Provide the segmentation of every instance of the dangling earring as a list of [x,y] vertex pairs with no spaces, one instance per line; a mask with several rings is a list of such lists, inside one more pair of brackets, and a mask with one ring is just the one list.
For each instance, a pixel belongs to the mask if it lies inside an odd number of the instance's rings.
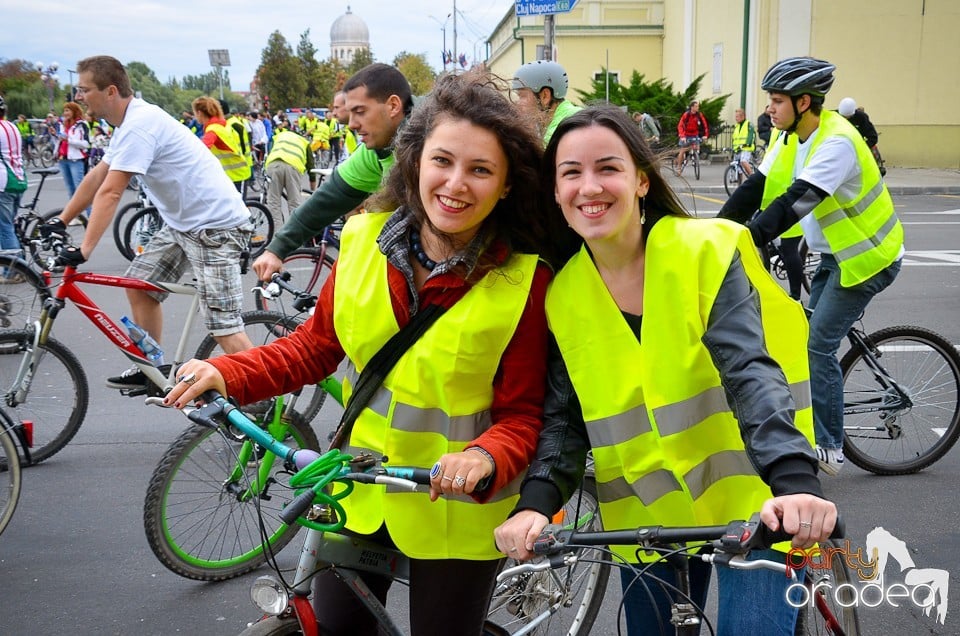
[[645,225],[645,197],[641,197],[641,210],[640,221],[641,225]]

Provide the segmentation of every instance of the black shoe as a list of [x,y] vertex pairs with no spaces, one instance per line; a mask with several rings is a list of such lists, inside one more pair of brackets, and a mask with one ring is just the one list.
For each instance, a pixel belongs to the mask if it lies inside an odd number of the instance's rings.
[[[134,366],[117,376],[107,378],[105,383],[108,388],[113,388],[123,390],[145,389],[153,384],[138,367]],[[164,365],[158,368],[165,375],[170,371],[170,365]]]

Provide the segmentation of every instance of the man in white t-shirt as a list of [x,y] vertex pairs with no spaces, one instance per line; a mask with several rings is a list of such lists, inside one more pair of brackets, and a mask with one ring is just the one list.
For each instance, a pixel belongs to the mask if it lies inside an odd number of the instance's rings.
[[836,354],[846,334],[873,297],[892,283],[900,270],[903,253],[903,229],[873,156],[860,134],[839,114],[823,109],[824,98],[834,82],[834,64],[809,57],[794,57],[779,61],[768,70],[761,85],[771,98],[767,111],[780,134],[771,144],[759,169],[738,188],[723,207],[718,216],[745,222],[760,208],[763,212],[748,223],[756,244],[763,246],[799,222],[811,251],[821,252],[821,263],[812,279],[808,307],[812,310],[808,348],[817,452],[822,472],[835,476],[843,466],[843,378]]
[[[152,237],[145,251],[134,259],[126,275],[156,281],[177,281],[190,264],[196,277],[206,328],[228,354],[253,347],[243,328],[241,310],[243,293],[240,266],[241,255],[252,233],[251,219],[243,200],[212,153],[188,129],[158,107],[133,96],[130,82],[122,63],[110,56],[94,56],[78,62],[77,98],[95,118],[104,117],[116,130],[101,162],[89,172],[59,217],[51,220],[40,230],[46,234],[60,231],[87,206],[94,205],[81,247],[64,249],[60,258],[64,264],[79,265],[89,257],[106,229],[111,225],[119,201],[133,174],[141,177],[165,225]],[[162,334],[162,294],[127,289],[133,320],[159,342]],[[136,390],[149,384],[144,374],[135,368],[108,379],[107,387]]]
[[248,112],[248,118],[251,134],[251,143],[259,161],[264,161],[267,150],[268,138],[264,122],[260,120],[259,113],[255,111]]

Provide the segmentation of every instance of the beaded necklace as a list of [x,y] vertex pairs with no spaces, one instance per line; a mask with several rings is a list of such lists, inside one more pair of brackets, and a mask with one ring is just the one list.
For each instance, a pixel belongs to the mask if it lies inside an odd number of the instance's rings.
[[411,245],[411,250],[419,263],[426,269],[430,271],[433,271],[437,264],[437,263],[428,257],[423,249],[419,231],[415,229],[411,229],[410,235]]

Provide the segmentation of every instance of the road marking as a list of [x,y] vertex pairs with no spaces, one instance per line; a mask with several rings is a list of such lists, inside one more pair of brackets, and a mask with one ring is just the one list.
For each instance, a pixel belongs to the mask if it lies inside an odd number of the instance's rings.
[[908,250],[905,254],[903,261],[903,265],[916,266],[960,266],[960,250]]

